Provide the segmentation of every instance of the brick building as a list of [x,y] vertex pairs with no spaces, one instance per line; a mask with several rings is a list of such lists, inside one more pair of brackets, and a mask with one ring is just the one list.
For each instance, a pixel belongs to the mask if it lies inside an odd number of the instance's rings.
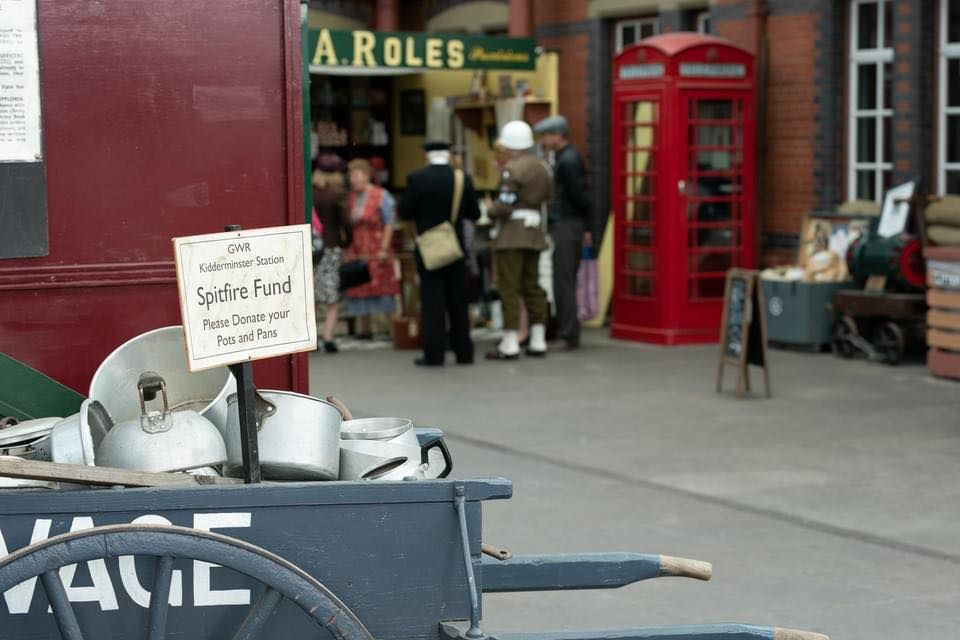
[[384,30],[482,31],[489,34],[532,35],[542,47],[560,52],[559,110],[571,121],[573,142],[584,152],[592,172],[597,212],[609,211],[610,60],[620,48],[652,34],[682,30],[708,32],[728,39],[757,55],[759,104],[757,214],[762,263],[785,262],[793,257],[804,212],[833,209],[841,202],[857,199],[880,200],[886,187],[916,177],[930,192],[960,192],[960,0],[426,0],[421,2],[388,0],[312,0],[311,24],[339,27],[366,27]]

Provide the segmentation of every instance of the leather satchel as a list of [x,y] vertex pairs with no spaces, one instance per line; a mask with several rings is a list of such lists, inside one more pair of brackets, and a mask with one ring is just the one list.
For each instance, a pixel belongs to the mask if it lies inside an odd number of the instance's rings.
[[426,270],[431,271],[445,267],[463,258],[464,256],[455,228],[463,192],[464,180],[464,172],[457,168],[454,172],[454,187],[450,219],[429,229],[416,237],[416,244]]

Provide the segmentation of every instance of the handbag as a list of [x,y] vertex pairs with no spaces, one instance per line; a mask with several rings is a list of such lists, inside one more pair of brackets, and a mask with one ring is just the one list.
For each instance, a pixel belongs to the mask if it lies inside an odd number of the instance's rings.
[[339,268],[339,277],[340,281],[339,290],[342,291],[369,283],[371,280],[371,276],[367,262],[361,259],[357,259],[342,264]]
[[416,237],[416,244],[426,270],[431,271],[442,268],[464,257],[460,243],[456,233],[455,227],[463,191],[464,175],[462,170],[456,169],[454,173],[454,189],[451,210],[451,219],[429,229]]
[[584,246],[580,264],[577,275],[577,287],[576,291],[578,320],[584,322],[597,316],[599,312],[599,278],[598,265],[589,248]]

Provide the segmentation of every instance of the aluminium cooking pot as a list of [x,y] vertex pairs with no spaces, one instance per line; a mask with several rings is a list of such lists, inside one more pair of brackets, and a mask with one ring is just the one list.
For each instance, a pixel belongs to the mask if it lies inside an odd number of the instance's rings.
[[89,397],[102,403],[113,420],[117,423],[138,419],[141,414],[137,399],[137,386],[141,372],[154,371],[162,375],[166,385],[166,392],[171,410],[192,409],[213,423],[222,434],[226,420],[226,399],[229,394],[236,392],[236,382],[227,367],[218,367],[196,372],[189,371],[186,359],[186,348],[182,326],[176,325],[155,329],[134,337],[118,347],[104,359],[95,372],[90,384]]
[[18,422],[10,421],[14,423],[0,429],[0,455],[8,455],[30,460],[51,461],[50,444],[50,434],[55,424],[62,419],[58,417],[48,417]]
[[[223,464],[226,459],[226,451],[223,439],[216,427],[193,409],[170,411],[164,378],[156,373],[147,371],[141,374],[137,385],[140,401],[140,418],[118,423],[106,433],[96,453],[97,461],[100,465],[149,472],[171,472]],[[158,393],[162,396],[163,411],[147,411],[146,402],[155,399]]]
[[[334,405],[324,400],[288,391],[258,390],[256,394],[256,405],[259,457],[262,476],[266,479],[281,480],[334,480],[338,478],[340,461],[339,449],[342,415]],[[238,400],[236,393],[227,398],[227,425],[226,430],[227,462],[224,468],[224,475],[240,475],[242,468],[242,455]]]
[[[396,480],[446,477],[452,469],[452,461],[440,430],[432,430],[422,438],[409,419],[384,417],[357,419],[345,421],[341,428],[340,480]],[[438,448],[442,454],[444,465],[441,471],[431,470],[430,451]]]
[[81,405],[79,413],[67,417],[55,424],[50,437],[51,460],[57,463],[95,466],[95,451],[113,425],[113,421],[100,402],[87,398]]

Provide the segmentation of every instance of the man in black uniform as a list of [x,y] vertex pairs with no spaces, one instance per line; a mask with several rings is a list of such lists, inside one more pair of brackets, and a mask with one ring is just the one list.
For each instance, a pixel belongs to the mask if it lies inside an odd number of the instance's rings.
[[565,350],[578,348],[580,344],[580,324],[577,316],[576,279],[583,247],[592,243],[590,201],[587,189],[585,168],[579,154],[569,141],[569,126],[564,116],[553,116],[540,121],[533,128],[544,148],[555,152],[554,167],[554,200],[548,218],[548,227],[553,243],[553,284],[556,307],[557,333],[559,340],[551,344],[551,349]]
[[[474,359],[474,349],[470,334],[467,304],[467,271],[464,258],[431,272],[426,269],[418,252],[416,257],[421,286],[421,336],[424,356],[414,362],[421,366],[442,366],[448,342],[446,326],[449,321],[449,343],[455,353],[457,364],[472,364]],[[400,218],[414,221],[418,235],[450,219],[454,193],[454,177],[449,144],[441,142],[429,142],[424,145],[428,166],[410,174],[399,207]],[[481,217],[471,178],[465,175],[455,228],[461,245],[466,255],[463,236],[463,219],[474,221]]]

